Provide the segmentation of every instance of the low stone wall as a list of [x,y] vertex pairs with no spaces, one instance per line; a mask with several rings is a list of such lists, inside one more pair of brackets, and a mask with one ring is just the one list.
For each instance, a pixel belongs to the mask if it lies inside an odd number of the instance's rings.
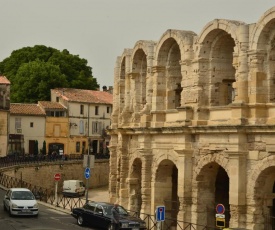
[[[61,179],[58,183],[59,192],[61,191],[64,180],[75,179],[83,180],[86,185],[86,180],[84,174],[84,169],[82,161],[64,161],[62,162],[48,162],[36,164],[32,164],[12,166],[11,167],[1,168],[0,171],[6,175],[20,179],[34,185],[49,189],[55,189],[55,184],[54,175],[57,173],[61,174]],[[108,185],[109,179],[109,160],[103,159],[105,160],[96,160],[93,169],[91,169],[91,175],[89,179],[89,188],[102,187]]]

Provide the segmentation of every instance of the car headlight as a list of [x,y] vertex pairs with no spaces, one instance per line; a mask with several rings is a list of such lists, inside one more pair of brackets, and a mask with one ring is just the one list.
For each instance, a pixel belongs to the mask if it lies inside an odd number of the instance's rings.
[[36,204],[38,203],[34,204],[33,208],[38,208],[38,204]]
[[128,223],[122,223],[121,228],[128,228]]
[[18,206],[16,204],[12,203],[12,208],[17,208]]

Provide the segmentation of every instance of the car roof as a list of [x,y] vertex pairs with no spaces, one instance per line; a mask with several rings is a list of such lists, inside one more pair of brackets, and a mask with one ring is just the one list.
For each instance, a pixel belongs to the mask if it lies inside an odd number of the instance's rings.
[[10,188],[11,191],[31,191],[29,189],[25,188]]

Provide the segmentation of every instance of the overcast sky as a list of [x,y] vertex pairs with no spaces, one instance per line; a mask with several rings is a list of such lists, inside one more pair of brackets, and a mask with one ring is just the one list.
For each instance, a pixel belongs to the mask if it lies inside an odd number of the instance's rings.
[[122,54],[125,48],[133,48],[137,40],[153,40],[158,41],[164,32],[168,29],[190,30],[199,34],[207,23],[215,19],[226,19],[239,20],[248,23],[256,23],[264,13],[275,5],[275,0],[42,0],[0,0],[0,61],[9,56],[12,51],[28,46],[45,45],[61,50],[66,49],[71,53],[87,60],[89,66],[93,67],[93,74],[101,86],[113,86],[113,77],[116,58]]

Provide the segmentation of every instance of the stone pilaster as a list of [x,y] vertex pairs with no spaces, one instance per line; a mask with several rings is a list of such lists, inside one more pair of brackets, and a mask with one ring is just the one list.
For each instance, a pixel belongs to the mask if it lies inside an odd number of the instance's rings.
[[234,55],[233,60],[233,64],[236,70],[236,81],[233,85],[233,87],[235,91],[235,95],[234,102],[239,103],[247,103],[248,101],[248,71],[249,73],[248,64],[247,52],[249,45],[249,26],[247,25],[240,25],[237,32],[239,33],[239,43],[237,44],[239,48],[239,53]]
[[142,179],[141,190],[142,202],[141,209],[141,213],[150,213],[151,209],[151,185],[152,165],[152,160],[153,158],[151,149],[139,149],[140,152],[142,156],[142,176],[141,174]]
[[[229,160],[228,164],[229,170],[230,185],[229,194],[229,201],[230,207],[234,207],[234,210],[229,210],[231,215],[230,222],[230,228],[234,225],[242,222],[242,218],[244,218],[244,208],[243,208],[246,204],[246,175],[247,169],[246,165],[247,155],[248,153],[244,151],[225,151],[228,155],[229,156]],[[243,226],[233,226],[235,227],[241,227]],[[232,211],[233,211],[233,215],[232,216]]]
[[[178,154],[178,166],[177,164],[178,170],[178,195],[180,203],[179,212],[177,218],[179,222],[177,223],[185,224],[182,222],[191,222],[191,217],[192,195],[192,158],[193,150],[181,150],[177,149],[175,150]],[[181,229],[185,227],[186,226],[181,226]]]

